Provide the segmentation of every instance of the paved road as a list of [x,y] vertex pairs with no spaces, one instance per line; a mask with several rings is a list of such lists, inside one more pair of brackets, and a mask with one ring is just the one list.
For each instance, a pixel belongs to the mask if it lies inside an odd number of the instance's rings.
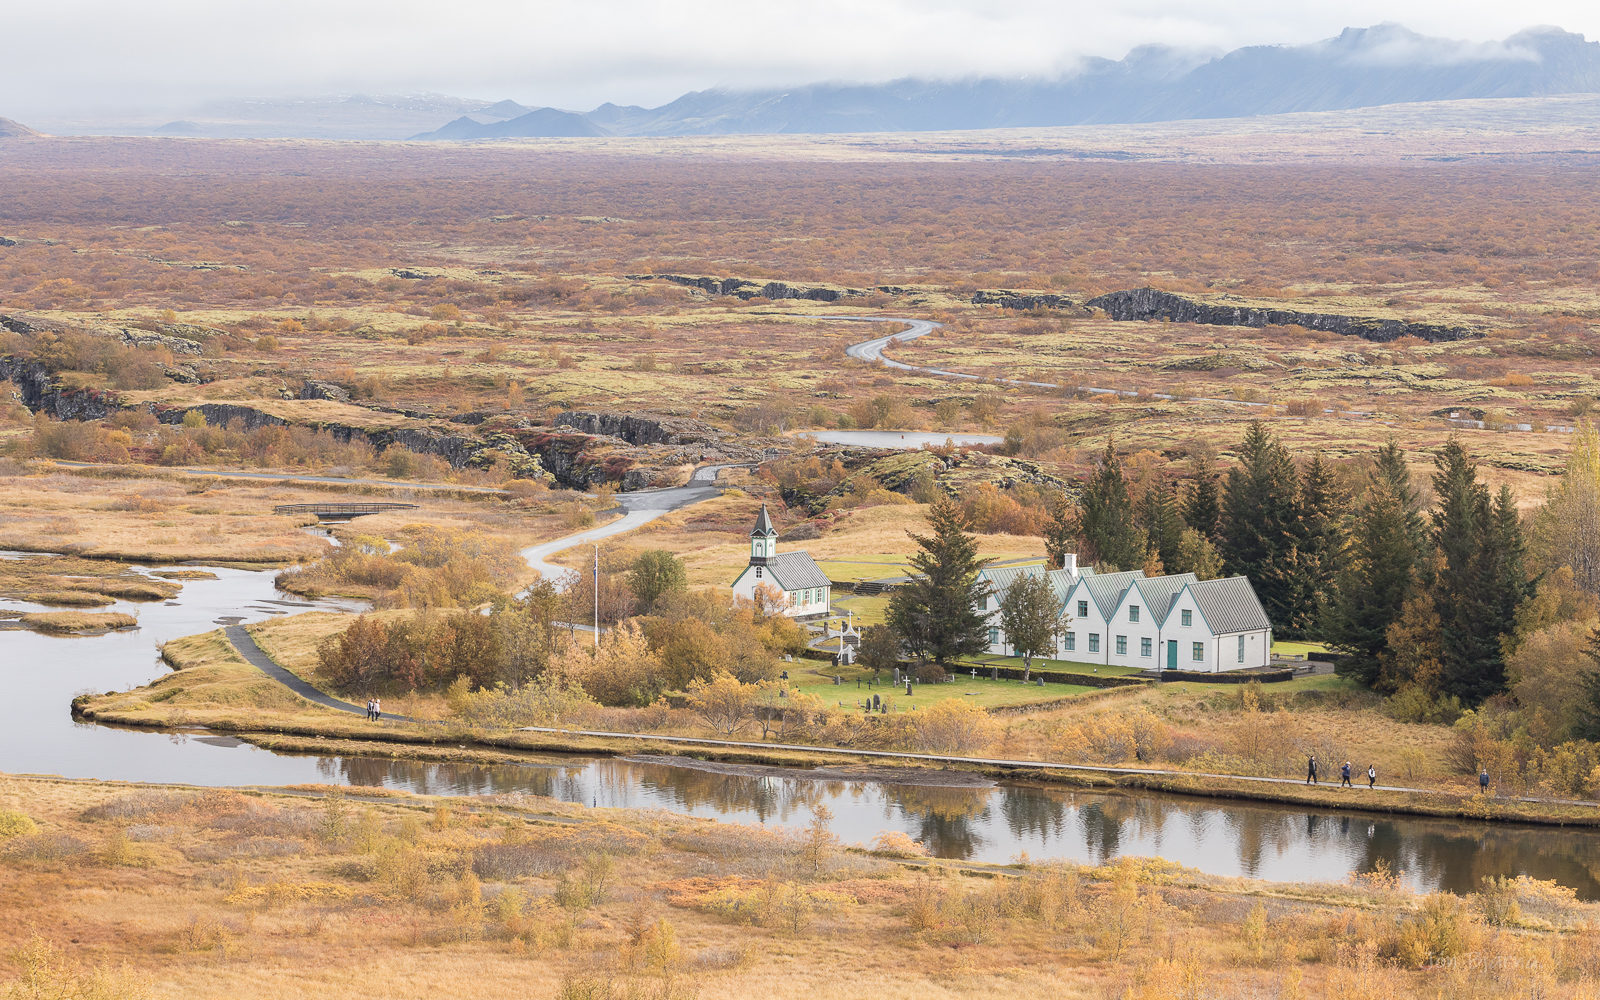
[[[326,695],[304,680],[276,663],[264,652],[243,625],[231,625],[224,629],[225,635],[246,661],[303,698],[317,705],[354,714],[366,714],[364,708]],[[398,721],[416,721],[407,717],[385,712],[384,719]]]
[[718,473],[724,469],[738,467],[734,465],[706,466],[695,471],[689,483],[682,487],[617,494],[616,498],[626,512],[623,517],[602,526],[524,549],[520,553],[530,566],[544,576],[558,581],[571,569],[547,562],[548,557],[572,547],[631,531],[670,512],[719,495],[721,491],[714,483]]
[[[943,326],[935,322],[910,318],[815,315],[809,318],[840,320],[855,322],[886,322],[906,324],[911,328],[903,332],[884,336],[846,347],[847,356],[895,369],[966,380],[983,380],[984,376],[898,362],[882,353],[895,342],[906,342],[926,335]],[[1086,393],[1137,396],[1136,391],[1077,385],[1070,386],[1054,383],[994,378],[990,380],[1005,385],[1056,389],[1069,388]],[[1170,400],[1176,399],[1197,401],[1231,403],[1259,408],[1269,407],[1274,404],[1204,397],[1176,397],[1168,394],[1150,393],[1151,398]],[[1364,411],[1338,411],[1329,409],[1323,412],[1342,416],[1369,417],[1371,413]]]
[[[343,485],[373,485],[410,489],[479,492],[500,495],[507,492],[496,488],[454,484],[426,483],[377,479],[330,477],[300,474],[258,473],[235,471],[221,471],[193,468],[174,468],[166,471],[179,472],[196,476],[239,479],[310,482]],[[123,466],[109,466],[104,464],[56,460],[54,464],[76,468],[127,468]]]

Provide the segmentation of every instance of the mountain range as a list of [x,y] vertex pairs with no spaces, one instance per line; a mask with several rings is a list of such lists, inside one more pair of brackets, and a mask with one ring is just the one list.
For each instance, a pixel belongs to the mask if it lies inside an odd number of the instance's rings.
[[1416,102],[1600,92],[1600,44],[1555,27],[1530,28],[1500,42],[1471,43],[1424,36],[1394,23],[1344,30],[1339,36],[1306,45],[1250,46],[1218,56],[1161,46],[1143,46],[1121,60],[1087,59],[1075,73],[1055,79],[900,80],[879,84],[820,83],[785,89],[696,91],[655,109],[606,104],[586,113],[539,107],[511,117],[503,112],[521,106],[502,101],[490,114],[503,120],[484,122],[482,114],[460,117],[438,129],[412,137],[427,140],[472,140],[521,137],[640,136],[929,131],[1230,118],[1308,111],[1327,111]]

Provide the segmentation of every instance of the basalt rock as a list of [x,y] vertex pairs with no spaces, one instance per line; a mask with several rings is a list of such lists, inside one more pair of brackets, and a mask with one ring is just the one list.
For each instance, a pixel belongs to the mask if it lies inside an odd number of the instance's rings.
[[334,383],[317,380],[304,380],[298,399],[307,400],[328,400],[340,402],[349,402],[351,397],[350,391]]
[[198,356],[203,353],[203,347],[198,341],[137,329],[125,329],[118,330],[117,337],[125,345],[145,348],[159,346],[164,347],[177,354],[184,354]]
[[[717,278],[666,274],[626,275],[630,281],[662,280],[699,289],[714,295],[730,295],[745,300],[760,297],[773,300],[786,299],[832,302],[849,297],[860,297],[869,294],[868,290],[819,286],[797,286],[775,281],[763,282],[737,278]],[[873,290],[891,294],[900,294],[903,290],[893,286],[880,286]]]
[[1088,300],[1085,305],[1105,311],[1113,321],[1144,321],[1159,320],[1207,325],[1263,327],[1292,325],[1380,342],[1411,336],[1431,342],[1456,341],[1480,337],[1483,333],[1472,328],[1377,318],[1303,312],[1229,303],[1226,298],[1211,302],[1196,301],[1176,294],[1147,287],[1110,293]]
[[569,427],[586,434],[617,438],[631,445],[649,445],[662,444],[679,445],[722,441],[728,434],[704,422],[687,418],[659,416],[650,414],[579,411],[567,411],[558,415],[554,422],[556,426]]
[[7,355],[0,357],[0,375],[15,386],[14,396],[32,412],[45,412],[59,420],[101,420],[123,407],[117,393],[105,390],[82,388],[62,388],[42,363]]
[[1025,310],[1042,308],[1055,309],[1077,309],[1080,303],[1066,296],[1049,293],[1034,293],[1005,290],[990,291],[980,290],[971,295],[971,303],[977,305],[997,305],[1003,308]]

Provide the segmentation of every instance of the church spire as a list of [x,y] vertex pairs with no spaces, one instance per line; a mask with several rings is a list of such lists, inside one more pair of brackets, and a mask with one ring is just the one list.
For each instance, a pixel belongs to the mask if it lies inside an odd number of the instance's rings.
[[751,566],[765,566],[776,554],[776,542],[777,534],[764,503],[754,526],[750,533],[751,543]]

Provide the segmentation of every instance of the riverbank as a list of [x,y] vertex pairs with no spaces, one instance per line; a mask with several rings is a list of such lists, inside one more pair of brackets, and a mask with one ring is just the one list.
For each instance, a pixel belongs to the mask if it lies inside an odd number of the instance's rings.
[[[1584,939],[1600,908],[1519,879],[1486,895],[1421,897],[1380,872],[1339,882],[1285,882],[1206,874],[1159,858],[1127,857],[1101,864],[932,860],[904,833],[840,837],[820,810],[791,828],[763,828],[641,809],[595,807],[522,793],[451,797],[310,785],[233,789],[0,775],[0,862],[8,896],[31,915],[0,927],[0,949],[32,962],[32,988],[67,997],[91,982],[105,994],[137,1000],[178,994],[261,1000],[305,991],[334,1000],[433,995],[485,1000],[526,996],[531,982],[549,984],[540,995],[641,995],[729,1000],[740,996],[918,998],[950,990],[1007,1000],[1042,995],[1176,997],[1185,983],[1212,982],[1223,995],[1354,995],[1347,952],[1362,947],[1388,956],[1358,969],[1368,997],[1432,997],[1456,980],[1455,958],[1511,963],[1537,941],[1548,973],[1564,982],[1580,974]],[[841,989],[840,968],[860,969],[850,988]],[[884,946],[902,958],[882,970]]]

